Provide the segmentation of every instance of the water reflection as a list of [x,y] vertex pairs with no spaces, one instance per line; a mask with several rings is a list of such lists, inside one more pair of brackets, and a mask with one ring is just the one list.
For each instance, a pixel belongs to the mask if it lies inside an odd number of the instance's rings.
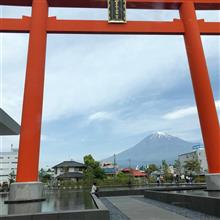
[[[38,212],[51,212],[55,211],[74,210],[93,209],[97,208],[96,207],[90,195],[89,191],[81,190],[46,190],[45,192],[45,196],[46,200],[42,202],[36,203],[30,203],[26,205],[37,207],[37,209],[33,208],[33,212],[31,213]],[[29,209],[25,209],[25,204],[11,204],[9,205],[4,203],[5,200],[8,200],[8,194],[3,194],[1,195],[0,196],[0,215],[5,215],[15,213],[27,213]]]
[[88,191],[84,191],[82,190],[78,191],[70,190],[52,190],[50,191],[46,191],[45,194],[46,199],[47,200],[42,203],[42,212],[52,211],[57,210],[70,210],[75,209],[73,210],[88,209],[93,209],[96,207],[95,206]]
[[215,191],[199,190],[180,190],[176,191],[168,191],[166,192],[173,193],[185,194],[192,195],[200,196],[209,197],[213,197],[220,198],[220,193],[219,191]]

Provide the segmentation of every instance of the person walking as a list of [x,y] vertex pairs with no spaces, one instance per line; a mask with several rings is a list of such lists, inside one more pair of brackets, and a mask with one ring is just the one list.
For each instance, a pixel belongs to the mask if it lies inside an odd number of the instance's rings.
[[158,187],[160,184],[160,176],[158,175],[156,179],[157,185]]

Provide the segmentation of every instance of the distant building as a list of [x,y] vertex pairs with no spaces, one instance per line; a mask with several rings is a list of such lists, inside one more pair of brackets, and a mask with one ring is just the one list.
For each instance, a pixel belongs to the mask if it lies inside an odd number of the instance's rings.
[[130,174],[134,177],[142,177],[140,178],[146,177],[145,171],[144,173],[143,171],[130,168],[125,168],[120,171],[126,174]]
[[53,167],[55,175],[55,178],[59,180],[69,180],[78,181],[78,180],[83,178],[83,171],[86,167],[86,165],[75,161],[65,161]]
[[158,170],[154,171],[149,175],[153,177],[162,176],[164,175],[164,172],[161,170]]
[[5,182],[9,182],[10,179],[15,179],[17,173],[17,169],[18,153],[18,149],[14,149],[12,148],[10,152],[0,152],[0,183]]
[[101,167],[103,171],[104,171],[106,175],[111,176],[112,176],[118,173],[119,169],[118,165],[115,165],[111,162],[103,162],[100,167]]
[[46,175],[49,175],[53,177],[55,176],[55,172],[54,169],[52,169],[48,168],[50,169],[45,169],[44,171]]
[[203,174],[207,172],[208,172],[208,166],[206,156],[205,149],[202,147],[198,147],[198,148],[193,150],[193,151],[183,154],[179,155],[178,158],[180,162],[181,168],[181,173],[185,173],[185,171],[184,166],[186,162],[194,159],[198,158],[198,159],[200,163],[201,169],[201,173],[203,173]]
[[170,174],[174,174],[175,173],[175,169],[173,165],[169,165],[168,171]]

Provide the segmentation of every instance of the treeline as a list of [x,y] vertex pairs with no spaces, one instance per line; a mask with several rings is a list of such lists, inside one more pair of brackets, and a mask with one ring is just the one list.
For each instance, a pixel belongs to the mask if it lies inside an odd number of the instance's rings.
[[[65,180],[57,182],[51,174],[51,169],[49,173],[41,169],[39,175],[41,181],[48,184],[57,185],[64,187],[86,188],[91,186],[93,182],[96,182],[99,186],[103,187],[108,186],[141,186],[152,183],[157,183],[158,176],[160,179],[160,183],[179,183],[187,181],[186,176],[193,177],[194,182],[204,182],[204,177],[199,176],[201,169],[198,159],[194,159],[186,162],[184,165],[184,172],[183,174],[180,162],[177,159],[173,165],[168,164],[164,159],[160,165],[155,164],[151,164],[144,166],[140,167],[140,170],[146,174],[146,177],[135,177],[128,173],[128,174],[124,173],[120,171],[116,174],[111,176],[105,174],[104,170],[100,166],[100,162],[96,161],[91,155],[85,155],[84,158],[84,163],[86,167],[83,172],[85,177],[77,181]],[[182,175],[185,178],[181,178]]]

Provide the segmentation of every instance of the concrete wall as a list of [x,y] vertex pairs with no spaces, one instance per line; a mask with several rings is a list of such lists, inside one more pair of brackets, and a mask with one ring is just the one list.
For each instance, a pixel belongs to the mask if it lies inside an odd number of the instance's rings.
[[109,220],[109,213],[108,211],[100,210],[85,210],[81,211],[69,211],[61,212],[47,213],[43,213],[28,215],[12,215],[8,216],[0,217],[1,220],[44,220],[74,220]]
[[118,190],[100,191],[99,194],[100,197],[105,197],[118,196],[122,196],[137,195],[143,195],[145,190],[147,189],[126,189],[124,190]]
[[99,191],[99,196],[102,197],[120,196],[138,195],[144,195],[144,192],[147,190],[165,191],[183,190],[187,190],[202,189],[206,189],[206,185],[200,185],[196,184],[196,185],[177,186],[169,186],[163,185],[165,186],[147,188],[133,189],[122,189],[118,190],[116,189]]
[[83,173],[82,168],[76,168],[70,167],[66,168],[66,171],[65,168],[61,167],[58,168],[56,168],[56,175],[54,176],[58,176],[65,173],[66,172],[78,172]]
[[220,198],[211,197],[207,197],[191,195],[178,194],[166,192],[150,191],[148,191],[148,190],[144,192],[144,197],[163,202],[182,207],[187,208],[193,210],[211,215],[220,217]]

